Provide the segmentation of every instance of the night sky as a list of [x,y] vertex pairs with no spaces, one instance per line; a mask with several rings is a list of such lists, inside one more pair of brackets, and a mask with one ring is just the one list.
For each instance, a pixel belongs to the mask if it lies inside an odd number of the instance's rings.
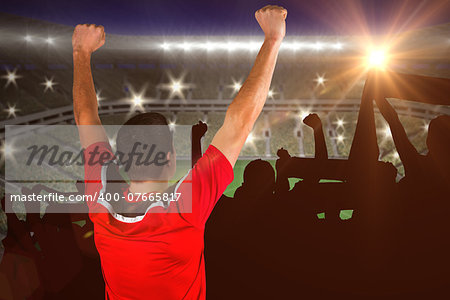
[[104,25],[108,33],[142,35],[249,35],[262,34],[253,16],[254,11],[267,4],[281,5],[288,9],[288,34],[309,35],[383,34],[450,22],[450,0],[412,0],[408,1],[388,0],[295,0],[273,1],[233,0],[209,0],[205,1],[171,0],[142,1],[130,0],[111,0],[107,1],[91,0],[64,1],[54,0],[24,1],[20,0],[2,0],[0,11],[73,26],[79,23],[92,23]]

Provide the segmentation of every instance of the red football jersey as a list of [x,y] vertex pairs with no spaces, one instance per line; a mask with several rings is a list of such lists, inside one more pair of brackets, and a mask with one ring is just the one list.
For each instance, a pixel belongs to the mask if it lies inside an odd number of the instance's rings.
[[[176,186],[174,192],[181,194],[180,199],[165,206],[151,205],[145,215],[129,218],[114,213],[110,205],[99,199],[98,195],[105,192],[106,180],[106,167],[99,164],[91,165],[85,164],[85,195],[97,195],[89,204],[90,217],[94,224],[95,244],[100,255],[103,275],[106,287],[106,299],[206,299],[204,255],[204,226],[215,204],[233,179],[233,169],[226,157],[216,148],[211,145],[190,171]],[[109,143],[100,142],[89,146],[85,151],[85,158],[87,163],[91,151],[98,146],[98,152],[112,152]],[[183,205],[183,194],[188,198],[192,193],[192,200],[186,201],[187,205],[191,205],[192,212],[188,213],[178,212],[179,205]]]

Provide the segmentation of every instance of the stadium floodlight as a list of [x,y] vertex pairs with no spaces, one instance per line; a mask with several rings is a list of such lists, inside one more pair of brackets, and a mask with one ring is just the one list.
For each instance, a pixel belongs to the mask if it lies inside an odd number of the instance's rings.
[[369,68],[373,68],[384,69],[386,66],[387,62],[387,58],[386,51],[383,49],[377,49],[370,51],[370,52],[367,59],[367,63]]
[[249,51],[255,51],[259,50],[261,46],[261,42],[251,42],[246,45]]
[[217,43],[207,42],[202,45],[201,45],[203,49],[205,49],[207,51],[212,51],[216,49],[220,48],[220,44]]
[[323,86],[326,80],[322,74],[322,76],[318,75],[317,74],[317,78],[313,81],[316,81],[317,85],[317,86],[321,85]]
[[162,45],[161,43],[161,48],[165,50],[170,50],[170,45],[167,43],[163,43]]
[[176,125],[177,124],[173,121],[170,121],[168,125],[170,130],[173,131],[175,129]]
[[228,41],[225,45],[226,49],[229,51],[234,51],[241,48],[242,47],[240,43],[236,42],[232,42]]
[[294,43],[290,43],[288,46],[288,48],[292,49],[294,51],[299,50],[302,46],[302,44],[298,42],[292,42]]
[[9,86],[11,83],[15,86],[17,86],[16,80],[19,78],[23,77],[16,74],[16,72],[17,72],[15,68],[13,71],[6,70],[7,74],[2,76],[2,78],[6,79],[7,81],[5,85],[5,88]]
[[268,97],[273,99],[274,94],[273,90],[269,90],[268,95]]
[[317,42],[311,46],[313,47],[312,48],[317,51],[323,50],[324,46],[323,43]]
[[247,138],[245,142],[245,144],[252,144],[254,142],[255,138],[253,134],[254,133],[250,133]]
[[310,111],[304,110],[306,111],[301,111],[299,114],[299,115],[301,119],[302,120],[307,117],[310,113]]
[[8,114],[8,118],[11,117],[16,117],[16,112],[19,111],[19,110],[15,108],[15,105],[13,106],[8,105],[8,108],[3,111],[6,111]]
[[192,44],[190,43],[185,42],[180,45],[181,49],[183,49],[185,51],[190,51],[192,48]]
[[14,154],[15,148],[13,147],[11,143],[6,144],[5,141],[0,148],[0,152],[2,152],[3,158],[5,158],[9,157],[14,158]]
[[342,43],[338,42],[334,44],[333,45],[332,47],[337,50],[341,50],[343,47]]
[[134,95],[132,99],[132,101],[135,107],[140,106],[138,107],[142,107],[142,104],[143,100],[141,96],[142,95]]
[[238,82],[234,81],[232,86],[235,92],[238,92],[241,88],[242,87],[242,83],[240,82]]
[[343,127],[344,123],[344,120],[342,119],[337,119],[336,123],[338,127]]
[[50,45],[54,43],[54,38],[50,37],[49,36],[46,40],[46,43]]
[[181,81],[174,80],[173,82],[172,80],[171,87],[172,93],[180,93],[183,87],[183,86],[181,82]]
[[179,96],[180,98],[184,99],[184,97],[183,90],[190,87],[189,85],[184,83],[183,80],[183,75],[179,78],[175,78],[170,75],[168,75],[169,79],[170,79],[170,83],[166,84],[163,84],[159,85],[162,89],[167,90],[171,91],[170,92],[169,98],[171,99],[175,97],[175,96]]
[[53,81],[53,78],[47,79],[49,78],[45,77],[45,81],[42,83],[41,84],[45,86],[44,92],[46,92],[49,88],[52,92],[53,90],[53,86],[57,84],[57,83]]
[[29,35],[27,35],[24,37],[25,41],[30,42],[32,42],[33,38]]
[[344,137],[343,135],[338,135],[336,139],[337,139],[338,142],[343,143],[345,138]]

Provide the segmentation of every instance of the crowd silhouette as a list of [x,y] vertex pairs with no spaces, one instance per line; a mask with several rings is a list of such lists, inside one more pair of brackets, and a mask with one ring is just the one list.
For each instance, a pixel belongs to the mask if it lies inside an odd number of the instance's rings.
[[[237,189],[233,197],[222,196],[208,220],[205,235],[205,249],[208,299],[294,299],[312,297],[319,299],[342,297],[353,299],[414,297],[431,298],[448,296],[450,283],[450,200],[450,116],[439,116],[430,121],[427,140],[428,154],[420,155],[409,140],[395,110],[385,98],[393,96],[420,101],[431,97],[416,94],[432,89],[433,104],[442,104],[449,95],[441,83],[450,86],[449,80],[437,82],[433,79],[404,76],[403,80],[417,80],[415,95],[409,89],[405,95],[397,89],[395,93],[373,72],[367,80],[362,97],[357,126],[349,158],[342,160],[328,158],[321,121],[317,114],[311,114],[302,121],[314,130],[315,158],[292,157],[284,148],[279,149],[275,170],[269,162],[259,159],[250,162],[245,168],[242,185]],[[3,242],[5,250],[0,266],[0,299],[95,299],[104,297],[104,287],[99,258],[93,241],[93,225],[87,214],[27,213],[25,222],[12,213],[7,215],[8,233]],[[379,151],[377,142],[373,100],[390,127],[395,145],[405,169],[404,178],[396,182],[397,170],[392,164],[378,161]],[[200,122],[192,127],[192,165],[202,156],[201,141],[207,130],[207,124]],[[30,189],[23,188],[22,193],[26,194],[53,191],[45,186],[38,185]],[[77,194],[84,194],[84,182],[77,182]],[[27,203],[26,210],[35,212],[37,203]],[[291,189],[288,178],[301,178]],[[350,218],[341,218],[344,210],[353,212]],[[396,75],[394,81],[397,85],[401,78]],[[9,203],[3,199],[2,208]],[[52,210],[51,204],[46,210]]]

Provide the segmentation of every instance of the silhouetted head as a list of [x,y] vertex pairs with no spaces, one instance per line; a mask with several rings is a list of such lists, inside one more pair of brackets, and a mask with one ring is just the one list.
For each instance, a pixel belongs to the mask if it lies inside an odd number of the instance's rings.
[[445,158],[449,157],[450,149],[450,116],[446,115],[441,115],[432,120],[429,125],[428,130],[428,134],[426,143],[430,154],[434,156]]
[[[172,133],[164,116],[158,113],[150,112],[148,113],[142,113],[135,116],[122,125],[117,134],[116,141],[117,153],[121,153],[125,154],[120,163],[128,175],[131,180],[147,180],[168,179],[173,176],[176,167]],[[132,157],[132,163],[125,161]]]
[[274,189],[275,183],[275,173],[274,169],[270,163],[260,159],[256,159],[258,160],[251,161],[246,167],[244,171],[243,178],[243,187],[256,193],[266,192],[268,193],[272,193]]

